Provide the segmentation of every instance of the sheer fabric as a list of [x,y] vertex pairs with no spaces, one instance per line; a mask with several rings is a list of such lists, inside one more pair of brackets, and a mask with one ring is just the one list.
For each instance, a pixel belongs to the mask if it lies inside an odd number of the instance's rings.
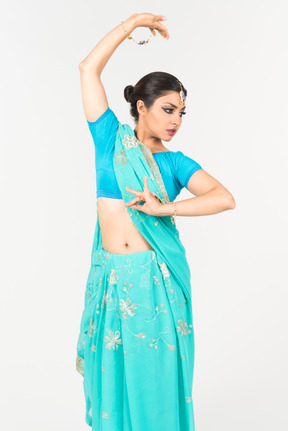
[[[157,431],[162,428],[168,431],[195,431],[192,392],[194,361],[194,330],[192,312],[190,272],[184,247],[180,240],[173,216],[157,217],[127,207],[130,216],[137,229],[151,245],[153,249],[126,255],[110,253],[103,249],[98,217],[98,206],[97,202],[97,219],[91,255],[91,266],[86,286],[84,308],[81,321],[77,349],[76,368],[84,378],[83,382],[86,404],[86,421],[94,430],[121,431]],[[125,203],[135,196],[126,190],[125,186],[138,190],[144,190],[144,176],[147,176],[149,187],[165,204],[169,199],[158,167],[150,150],[139,141],[130,126],[119,122],[115,145],[114,170]]]

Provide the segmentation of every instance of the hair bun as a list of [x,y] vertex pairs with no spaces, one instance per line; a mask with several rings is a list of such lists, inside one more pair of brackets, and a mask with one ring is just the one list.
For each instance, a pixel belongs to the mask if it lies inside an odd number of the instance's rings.
[[124,97],[126,101],[130,103],[134,92],[134,86],[130,85],[129,85],[125,87],[124,92]]

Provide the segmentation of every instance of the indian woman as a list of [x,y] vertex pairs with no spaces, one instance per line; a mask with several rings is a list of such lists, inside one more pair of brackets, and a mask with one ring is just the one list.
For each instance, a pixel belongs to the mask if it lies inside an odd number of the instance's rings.
[[[157,30],[164,39],[169,39],[168,29],[162,22],[166,17],[149,13],[132,14],[105,35],[79,65],[84,113],[94,142],[97,189],[97,218],[91,254],[91,264],[87,281],[76,356],[76,369],[82,375],[86,410],[84,418],[93,431],[195,431],[192,391],[194,360],[194,332],[190,272],[185,250],[176,227],[176,217],[215,214],[235,207],[234,197],[221,183],[206,172],[199,163],[179,150],[171,151],[167,146],[181,127],[186,108],[187,91],[180,80],[167,72],[152,72],[142,77],[134,86],[126,85],[123,96],[130,105],[130,113],[135,123],[133,128],[119,121],[116,110],[109,105],[101,79],[101,73],[112,54],[125,39],[132,40],[140,45],[147,44],[149,40],[136,42],[130,34],[138,27],[147,27],[155,37]],[[176,202],[175,198],[184,187],[193,194],[192,198]]]

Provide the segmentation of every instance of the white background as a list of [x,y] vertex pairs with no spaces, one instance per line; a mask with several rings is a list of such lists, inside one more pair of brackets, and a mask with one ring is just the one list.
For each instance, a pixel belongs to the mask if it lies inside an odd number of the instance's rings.
[[[193,391],[196,431],[284,431],[288,428],[287,405],[287,299],[288,276],[284,266],[287,262],[287,122],[288,115],[287,4],[284,0],[200,1],[174,2],[165,0],[139,2],[127,1],[15,1],[1,5],[1,160],[1,224],[1,408],[0,427],[5,430],[78,431],[90,429],[84,420],[84,396],[81,377],[75,369],[76,349],[96,218],[96,182],[93,141],[86,122],[82,105],[78,65],[105,34],[135,12],[148,12],[166,15],[170,39],[153,36],[146,47],[125,39],[109,60],[102,74],[109,104],[121,122],[134,125],[122,92],[127,84],[135,84],[142,76],[153,71],[165,71],[176,75],[188,90],[187,112],[178,135],[167,145],[171,151],[180,150],[198,162],[233,194],[237,205],[234,210],[208,216],[177,218],[177,226],[186,249],[192,276],[192,295],[196,343]],[[149,29],[139,28],[132,33],[136,41],[150,36]],[[185,188],[176,200],[194,197]]]

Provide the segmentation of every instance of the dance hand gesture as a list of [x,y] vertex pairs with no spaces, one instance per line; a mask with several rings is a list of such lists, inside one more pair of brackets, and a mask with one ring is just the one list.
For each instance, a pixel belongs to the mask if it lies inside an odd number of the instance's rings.
[[155,30],[157,30],[163,38],[169,39],[169,34],[167,29],[160,21],[166,20],[167,18],[165,16],[161,15],[156,15],[149,13],[142,13],[138,14],[136,13],[132,15],[132,19],[133,18],[135,23],[135,27],[148,27],[154,36],[156,36],[156,34]]
[[[147,178],[145,175],[144,180],[144,192],[132,189],[126,186],[125,188],[131,193],[136,195],[136,197],[130,201],[125,204],[131,208],[144,212],[150,215],[159,216],[161,213],[162,207],[163,205],[157,196],[156,196],[149,190]],[[142,205],[136,204],[142,201],[146,202]]]

